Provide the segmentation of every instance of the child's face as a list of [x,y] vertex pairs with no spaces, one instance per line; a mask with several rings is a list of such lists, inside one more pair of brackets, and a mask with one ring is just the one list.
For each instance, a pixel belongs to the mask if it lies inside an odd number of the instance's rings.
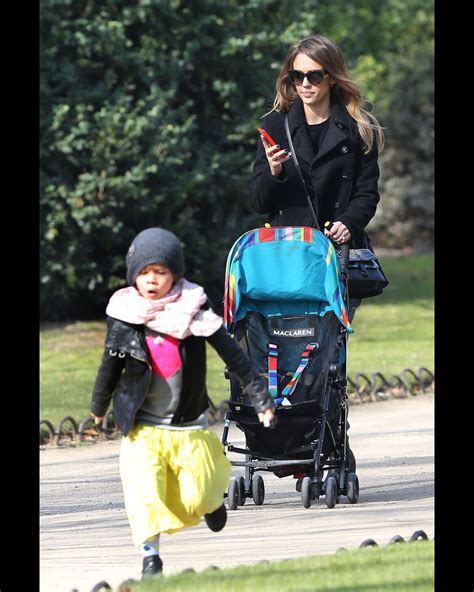
[[175,281],[175,278],[170,269],[163,265],[159,264],[151,264],[144,268],[139,274],[136,279],[136,287],[141,296],[149,300],[156,300],[167,295],[171,289]]

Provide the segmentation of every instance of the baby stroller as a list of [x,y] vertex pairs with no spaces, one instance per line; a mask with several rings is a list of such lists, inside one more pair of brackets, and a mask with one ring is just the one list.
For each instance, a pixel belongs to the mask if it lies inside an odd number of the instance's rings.
[[[259,421],[249,399],[238,381],[225,369],[230,382],[229,407],[225,417],[222,442],[226,451],[245,455],[245,460],[231,460],[233,466],[245,467],[245,475],[230,480],[227,492],[228,508],[235,509],[251,496],[257,506],[262,504],[266,493],[261,471],[270,471],[279,477],[294,476],[303,507],[309,508],[314,500],[324,494],[327,507],[333,508],[341,495],[347,496],[349,503],[358,502],[359,490],[355,458],[349,448],[347,434],[346,352],[347,334],[353,332],[348,318],[344,283],[341,278],[339,261],[333,244],[321,231],[308,227],[273,227],[249,230],[236,241],[228,254],[225,279],[224,318],[226,328],[251,359],[259,372],[268,382],[270,394],[275,398],[277,422],[272,429],[265,428]],[[241,448],[227,441],[231,421],[245,434],[245,447]]]

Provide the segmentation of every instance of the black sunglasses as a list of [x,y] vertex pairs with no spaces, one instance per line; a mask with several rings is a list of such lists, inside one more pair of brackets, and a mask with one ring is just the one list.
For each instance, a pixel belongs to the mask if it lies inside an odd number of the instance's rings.
[[311,85],[319,85],[323,80],[327,73],[324,69],[319,69],[317,70],[312,70],[305,73],[301,71],[297,70],[290,70],[288,73],[288,77],[291,83],[297,86],[302,85],[305,77]]

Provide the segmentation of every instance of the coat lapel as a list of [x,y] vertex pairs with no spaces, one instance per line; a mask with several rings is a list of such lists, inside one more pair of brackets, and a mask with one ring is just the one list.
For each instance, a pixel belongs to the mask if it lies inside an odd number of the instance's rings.
[[334,103],[331,107],[331,121],[323,142],[316,156],[310,137],[305,124],[305,118],[303,105],[302,101],[298,99],[290,109],[288,116],[289,125],[296,154],[299,160],[303,160],[309,164],[317,163],[317,161],[339,144],[349,140],[350,136],[350,119],[344,107],[339,103]]
[[331,112],[330,116],[331,120],[326,134],[316,157],[312,163],[313,166],[320,159],[339,144],[346,142],[350,139],[349,115],[347,113],[345,108],[340,103],[334,103],[331,107]]
[[348,138],[347,134],[342,131],[335,122],[331,121],[328,127],[326,134],[318,152],[318,153],[312,163],[313,164],[315,163],[339,144],[347,140]]

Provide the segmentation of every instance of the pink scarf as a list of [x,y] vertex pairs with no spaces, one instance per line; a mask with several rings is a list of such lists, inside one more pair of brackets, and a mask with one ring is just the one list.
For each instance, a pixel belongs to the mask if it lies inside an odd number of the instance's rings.
[[136,288],[130,287],[120,289],[111,296],[105,313],[114,318],[133,324],[143,324],[153,330],[179,339],[183,339],[191,335],[200,336],[209,336],[216,332],[222,325],[222,319],[211,310],[200,310],[207,298],[203,288],[182,278],[173,287],[167,295],[157,300],[148,300],[142,297]]

